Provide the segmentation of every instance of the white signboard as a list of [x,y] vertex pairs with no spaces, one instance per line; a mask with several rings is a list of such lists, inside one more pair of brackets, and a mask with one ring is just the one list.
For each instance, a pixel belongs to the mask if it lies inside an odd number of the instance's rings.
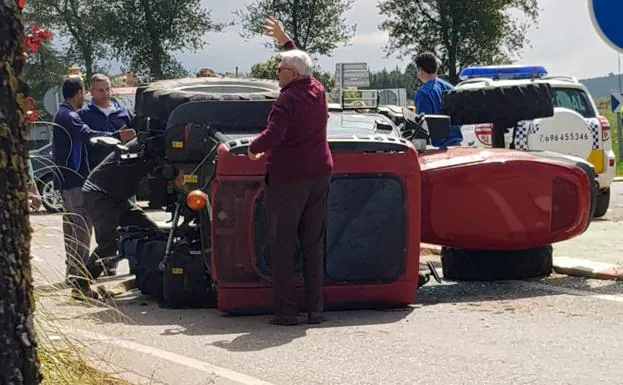
[[352,87],[361,87],[363,88],[370,87],[370,78],[367,63],[338,63],[336,66],[336,76],[335,74],[336,83],[339,88]]

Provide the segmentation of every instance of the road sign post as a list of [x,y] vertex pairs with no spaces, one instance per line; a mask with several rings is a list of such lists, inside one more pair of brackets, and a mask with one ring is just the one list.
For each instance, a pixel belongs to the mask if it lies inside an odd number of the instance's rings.
[[617,159],[623,159],[623,123],[621,111],[616,113],[617,121]]
[[616,124],[617,136],[617,159],[623,159],[623,123],[621,111],[623,107],[623,96],[620,92],[612,91],[611,94],[611,104],[612,110],[616,115],[617,120]]
[[623,1],[617,0],[589,0],[588,3],[591,20],[598,34],[607,45],[620,52],[623,52],[623,28],[621,28],[621,17],[623,14]]
[[[588,0],[589,14],[594,27],[597,33],[606,44],[618,52],[623,53],[623,29],[621,26],[621,15],[623,15],[623,1],[619,0]],[[620,162],[623,157],[623,123],[621,117],[621,107],[622,101],[621,94],[617,92],[612,94],[611,100],[613,109],[617,117],[617,133],[618,143],[617,150],[618,154],[617,158]]]
[[336,71],[335,75],[336,85],[339,91],[340,99],[340,104],[344,104],[343,94],[344,92],[344,88],[366,88],[370,87],[370,77],[367,63],[338,63],[336,66]]

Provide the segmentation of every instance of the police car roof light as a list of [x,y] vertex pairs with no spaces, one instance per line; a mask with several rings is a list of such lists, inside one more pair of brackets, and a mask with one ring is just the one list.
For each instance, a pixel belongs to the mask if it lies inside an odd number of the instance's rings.
[[545,67],[541,66],[511,65],[501,65],[499,66],[466,67],[459,74],[460,79],[464,80],[472,78],[512,79],[527,79],[545,77],[548,73]]

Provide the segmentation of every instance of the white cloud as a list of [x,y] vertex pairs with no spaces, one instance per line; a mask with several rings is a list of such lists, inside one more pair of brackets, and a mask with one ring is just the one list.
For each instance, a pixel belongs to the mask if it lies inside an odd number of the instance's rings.
[[358,46],[363,45],[370,45],[381,46],[386,44],[389,40],[389,34],[384,31],[375,31],[377,32],[362,33],[355,35],[351,43]]
[[[586,0],[539,0],[539,6],[543,9],[538,21],[538,26],[531,27],[527,34],[532,46],[525,48],[518,62],[541,64],[546,65],[550,73],[571,75],[582,78],[606,75],[610,72],[617,72],[617,53],[606,45],[598,36],[591,23]],[[378,26],[383,20],[383,16],[379,15],[377,7],[378,0],[357,0],[346,16],[348,23],[357,24],[356,35],[350,45],[336,49],[331,57],[320,57],[319,62],[324,70],[332,71],[338,62],[367,62],[372,70],[399,65],[402,69],[409,62],[394,57],[386,58],[382,48],[388,40],[387,32],[378,31]],[[219,72],[234,71],[236,67],[242,72],[248,72],[252,64],[264,61],[274,53],[262,45],[268,39],[261,37],[246,41],[239,36],[240,26],[234,26],[221,33],[210,33],[206,35],[207,44],[204,49],[196,53],[183,52],[177,55],[186,67],[191,70],[203,67],[209,67]],[[219,20],[233,20],[233,11],[244,7],[250,0],[204,1],[204,6],[213,10],[212,15]]]

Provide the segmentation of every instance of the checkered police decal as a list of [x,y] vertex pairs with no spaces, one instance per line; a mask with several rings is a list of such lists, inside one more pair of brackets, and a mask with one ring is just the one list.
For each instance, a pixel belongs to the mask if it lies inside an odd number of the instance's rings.
[[532,123],[528,121],[520,121],[515,128],[515,149],[522,151],[528,151],[528,135],[532,134],[537,133],[540,128],[537,124]]
[[[517,123],[516,129],[515,140],[515,149],[523,151],[529,151],[528,142],[528,136],[533,135],[539,132],[540,128],[539,124],[532,121],[522,121]],[[599,122],[593,119],[587,121],[590,127],[592,136],[592,149],[597,151],[600,147],[599,138],[601,127]]]
[[593,137],[592,148],[594,150],[598,150],[599,148],[599,135],[601,130],[601,126],[600,123],[596,122],[595,120],[591,120],[589,123]]

